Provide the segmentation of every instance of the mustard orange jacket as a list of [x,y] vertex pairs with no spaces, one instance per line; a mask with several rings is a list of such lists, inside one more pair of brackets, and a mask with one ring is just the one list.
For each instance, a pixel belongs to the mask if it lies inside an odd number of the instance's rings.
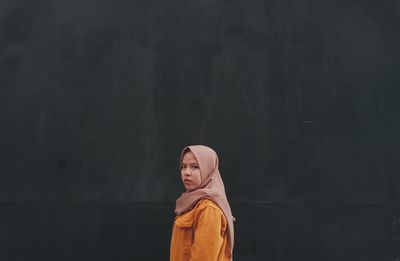
[[231,261],[232,257],[227,237],[226,228],[227,230],[227,221],[221,209],[212,201],[208,199],[202,199],[197,204],[194,209],[176,217],[173,227],[170,249],[170,261]]

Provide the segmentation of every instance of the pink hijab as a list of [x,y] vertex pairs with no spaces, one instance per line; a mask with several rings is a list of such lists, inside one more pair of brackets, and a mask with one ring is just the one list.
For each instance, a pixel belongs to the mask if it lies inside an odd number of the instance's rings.
[[204,198],[210,199],[218,205],[223,212],[228,222],[228,240],[230,243],[231,252],[233,250],[234,240],[234,232],[233,221],[235,220],[232,214],[225,192],[223,181],[218,169],[218,157],[215,151],[207,146],[199,145],[192,145],[184,148],[181,153],[180,162],[181,163],[184,155],[187,151],[191,151],[198,161],[201,174],[201,178],[202,182],[198,188],[190,192],[184,192],[176,201],[175,213],[179,215],[192,209],[198,201]]

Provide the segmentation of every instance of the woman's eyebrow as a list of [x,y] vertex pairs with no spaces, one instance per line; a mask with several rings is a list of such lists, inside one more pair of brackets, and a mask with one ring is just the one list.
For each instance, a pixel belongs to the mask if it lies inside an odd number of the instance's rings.
[[182,162],[181,165],[197,165],[199,164],[195,162],[185,163]]

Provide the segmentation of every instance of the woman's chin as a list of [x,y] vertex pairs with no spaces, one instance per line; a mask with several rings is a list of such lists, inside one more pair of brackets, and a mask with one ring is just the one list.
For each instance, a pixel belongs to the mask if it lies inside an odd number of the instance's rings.
[[196,189],[194,186],[189,185],[185,185],[186,192],[190,192]]

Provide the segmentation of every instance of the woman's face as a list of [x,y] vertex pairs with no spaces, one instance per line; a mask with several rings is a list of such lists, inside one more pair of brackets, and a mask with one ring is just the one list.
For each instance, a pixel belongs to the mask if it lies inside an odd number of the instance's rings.
[[189,151],[184,154],[181,165],[181,178],[187,192],[193,191],[194,190],[201,185],[201,175],[199,165],[193,153]]

